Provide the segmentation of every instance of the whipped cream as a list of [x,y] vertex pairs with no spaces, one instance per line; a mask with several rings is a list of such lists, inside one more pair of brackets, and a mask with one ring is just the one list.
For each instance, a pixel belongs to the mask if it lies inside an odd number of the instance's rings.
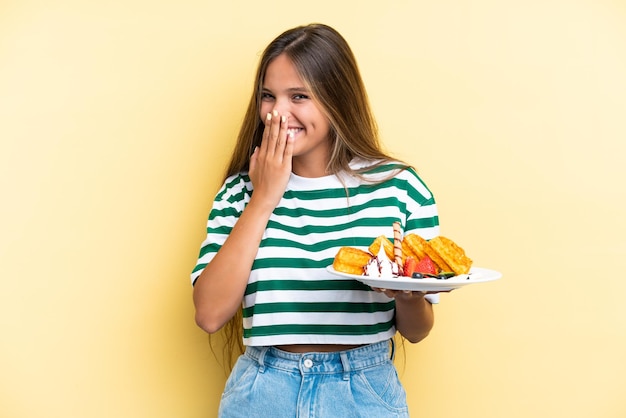
[[364,268],[364,275],[369,277],[382,278],[390,278],[397,277],[399,272],[398,265],[390,260],[386,254],[382,245],[377,255],[378,256],[371,258]]

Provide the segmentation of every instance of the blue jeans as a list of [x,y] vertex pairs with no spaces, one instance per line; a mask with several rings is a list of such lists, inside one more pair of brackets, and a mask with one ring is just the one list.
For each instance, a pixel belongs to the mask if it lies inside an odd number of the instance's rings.
[[290,353],[271,347],[247,347],[246,351],[237,361],[225,386],[219,409],[219,418],[342,418],[346,417],[365,418],[409,417],[405,391],[399,381],[392,357],[389,340],[349,350],[330,353]]

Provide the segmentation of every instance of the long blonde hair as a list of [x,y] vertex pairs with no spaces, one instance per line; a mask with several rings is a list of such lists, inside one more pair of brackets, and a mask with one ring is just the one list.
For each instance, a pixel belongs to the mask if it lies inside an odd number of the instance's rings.
[[[335,29],[323,24],[311,24],[287,30],[272,41],[263,52],[257,71],[253,90],[231,159],[227,167],[224,178],[248,170],[250,157],[255,147],[260,145],[264,127],[260,114],[261,96],[264,78],[269,64],[281,54],[285,54],[291,61],[309,90],[313,99],[318,103],[330,122],[331,155],[325,171],[330,174],[345,173],[358,176],[365,170],[355,170],[350,167],[350,162],[356,157],[372,162],[368,169],[392,159],[382,148],[379,140],[378,129],[370,107],[368,98],[356,60],[347,42]],[[232,364],[234,353],[243,351],[242,338],[241,311],[224,326],[225,352],[227,361]]]

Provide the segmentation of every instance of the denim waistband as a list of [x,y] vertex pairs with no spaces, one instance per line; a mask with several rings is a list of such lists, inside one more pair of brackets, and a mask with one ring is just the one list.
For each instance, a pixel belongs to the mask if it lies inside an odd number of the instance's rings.
[[260,347],[248,346],[244,354],[259,363],[260,371],[264,371],[265,367],[271,367],[287,371],[298,372],[302,374],[321,374],[344,373],[345,378],[350,372],[369,368],[390,361],[393,356],[393,340],[388,340],[347,350],[336,352],[320,352],[298,353],[288,352],[272,347]]

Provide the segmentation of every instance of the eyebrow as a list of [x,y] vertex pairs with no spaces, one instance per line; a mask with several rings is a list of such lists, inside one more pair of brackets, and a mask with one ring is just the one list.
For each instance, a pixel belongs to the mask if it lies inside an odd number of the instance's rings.
[[[296,93],[309,92],[307,88],[303,87],[293,87],[287,89],[286,92],[291,93]],[[262,87],[262,91],[265,92],[271,92],[271,89],[265,88],[267,87]]]

